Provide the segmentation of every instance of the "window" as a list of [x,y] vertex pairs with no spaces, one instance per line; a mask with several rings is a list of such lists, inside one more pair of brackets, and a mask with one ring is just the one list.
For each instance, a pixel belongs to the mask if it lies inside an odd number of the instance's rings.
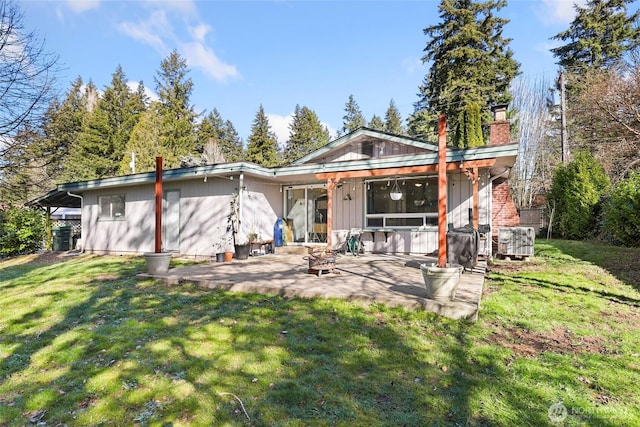
[[374,153],[374,143],[370,141],[365,141],[361,143],[361,153],[364,157],[369,158],[373,157]]
[[99,215],[100,219],[124,219],[125,215],[125,197],[123,193],[118,195],[102,196],[99,197],[99,201],[100,213]]
[[399,178],[397,182],[403,197],[398,201],[391,200],[390,193],[395,181],[394,178],[381,180],[366,181],[366,214],[365,223],[367,228],[413,228],[431,226],[437,226],[437,208],[438,202],[437,177],[417,177],[413,178]]

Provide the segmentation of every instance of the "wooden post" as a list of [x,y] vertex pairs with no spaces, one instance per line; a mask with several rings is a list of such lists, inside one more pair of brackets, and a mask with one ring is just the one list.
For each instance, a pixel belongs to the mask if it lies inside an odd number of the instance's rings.
[[472,183],[473,193],[473,228],[478,231],[479,223],[479,214],[478,210],[479,200],[479,175],[478,168],[474,166],[473,171]]
[[438,255],[438,267],[444,268],[446,264],[447,254],[446,238],[447,228],[447,188],[446,165],[446,116],[442,113],[438,119],[438,234],[439,238]]
[[163,157],[156,157],[155,189],[155,253],[162,253],[162,210],[163,192],[162,179]]
[[332,231],[332,221],[333,213],[332,215],[333,205],[333,190],[336,184],[333,178],[328,178],[327,181],[327,223],[326,230],[327,236],[326,238],[327,250],[331,252],[332,246],[332,237],[331,239]]

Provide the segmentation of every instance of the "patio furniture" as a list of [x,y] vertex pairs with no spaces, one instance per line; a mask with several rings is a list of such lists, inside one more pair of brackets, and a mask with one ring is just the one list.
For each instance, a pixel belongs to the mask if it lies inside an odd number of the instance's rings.
[[346,251],[356,256],[360,253],[364,251],[364,246],[362,242],[362,229],[352,228],[349,232],[347,239],[347,247]]

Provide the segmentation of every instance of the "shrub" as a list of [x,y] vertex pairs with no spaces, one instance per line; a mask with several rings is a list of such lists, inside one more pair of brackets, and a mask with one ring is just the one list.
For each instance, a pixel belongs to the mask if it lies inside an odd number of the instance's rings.
[[41,210],[13,207],[8,207],[0,211],[0,255],[4,256],[28,253],[34,252],[41,247],[44,234],[44,216]]
[[592,155],[586,152],[579,152],[574,155],[574,160],[565,166],[558,167],[554,174],[550,195],[550,201],[555,204],[556,214],[553,227],[564,237],[575,239],[581,239],[595,236],[599,229],[599,219],[601,211],[601,200],[609,188],[609,181],[601,164],[598,163]]
[[621,243],[626,246],[640,247],[640,172],[636,172],[631,174],[629,178],[619,183],[612,192],[610,197],[605,206],[603,217],[605,230]]

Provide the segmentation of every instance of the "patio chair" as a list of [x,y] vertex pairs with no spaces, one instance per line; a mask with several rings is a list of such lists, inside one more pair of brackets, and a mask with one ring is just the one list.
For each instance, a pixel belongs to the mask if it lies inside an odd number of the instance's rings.
[[362,236],[362,230],[357,228],[352,228],[349,232],[347,239],[347,252],[349,252],[355,256],[357,256],[362,252],[364,252],[364,246],[361,240]]

